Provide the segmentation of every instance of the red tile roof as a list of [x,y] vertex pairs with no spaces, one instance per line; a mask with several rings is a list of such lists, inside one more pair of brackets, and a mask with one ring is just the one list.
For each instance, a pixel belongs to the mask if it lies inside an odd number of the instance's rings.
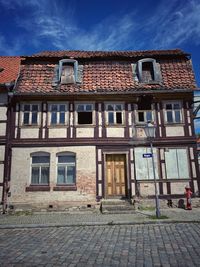
[[[168,50],[164,51],[154,51],[154,55],[171,55],[170,58],[162,58],[158,56],[156,59],[160,64],[163,82],[159,84],[145,84],[139,83],[134,80],[131,67],[131,63],[136,63],[138,59],[132,57],[129,55],[139,55],[145,57],[153,56],[152,51],[136,51],[122,52],[118,51],[112,52],[92,52],[80,51],[82,54],[82,59],[79,60],[83,66],[83,80],[81,84],[74,84],[58,85],[56,88],[52,86],[55,65],[58,64],[59,60],[51,57],[62,57],[71,56],[76,54],[76,58],[81,57],[78,51],[68,51],[68,54],[62,54],[67,51],[49,52],[41,52],[36,56],[30,57],[22,63],[21,74],[16,87],[16,93],[46,94],[63,93],[92,93],[97,92],[108,93],[112,93],[116,92],[121,93],[138,91],[182,89],[195,89],[196,87],[194,76],[191,64],[185,53],[180,50]],[[111,55],[113,53],[118,54],[123,53],[127,54],[127,58],[118,58],[117,56],[114,58],[106,57],[107,54]],[[99,59],[95,58],[88,59],[90,53],[96,55],[102,53],[104,58]],[[42,57],[45,55],[46,58]]]
[[2,56],[0,56],[0,84],[8,83],[14,81],[15,81],[19,73],[20,61],[20,57]]
[[160,56],[168,56],[183,55],[187,56],[190,54],[188,54],[183,51],[179,49],[176,49],[172,50],[156,50],[136,51],[72,51],[68,50],[58,51],[44,51],[34,54],[28,57],[56,57],[61,58],[65,57],[82,58],[98,58],[119,57],[130,58],[139,57]]

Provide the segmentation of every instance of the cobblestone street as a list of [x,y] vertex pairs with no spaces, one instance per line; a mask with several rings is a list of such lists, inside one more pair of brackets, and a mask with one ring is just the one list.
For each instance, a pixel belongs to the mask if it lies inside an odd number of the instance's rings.
[[57,227],[37,228],[3,229],[0,230],[0,266],[78,266],[82,267],[89,266],[144,266],[148,267],[155,266],[160,266],[164,267],[171,266],[178,266],[182,267],[189,266],[199,266],[200,258],[200,223],[176,223],[160,224],[125,225],[101,226]]

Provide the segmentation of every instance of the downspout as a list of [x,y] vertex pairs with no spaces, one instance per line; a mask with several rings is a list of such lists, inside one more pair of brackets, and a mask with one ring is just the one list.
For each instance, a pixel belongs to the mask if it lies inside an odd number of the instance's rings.
[[8,83],[10,84],[5,84],[8,90],[8,101],[7,114],[6,133],[5,151],[4,160],[4,168],[3,187],[2,201],[3,207],[3,214],[5,214],[7,210],[7,202],[8,194],[10,187],[10,180],[11,162],[11,135],[10,131],[11,127],[11,122],[12,118],[11,115],[12,99],[13,93],[9,92],[13,86],[13,83]]

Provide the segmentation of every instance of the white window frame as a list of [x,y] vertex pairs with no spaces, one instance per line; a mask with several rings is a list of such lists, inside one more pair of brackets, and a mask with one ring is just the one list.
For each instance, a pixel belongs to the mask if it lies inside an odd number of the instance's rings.
[[[115,103],[111,102],[109,103],[105,103],[106,109],[106,125],[109,126],[123,126],[124,124],[124,103]],[[117,112],[121,112],[121,115],[122,123],[117,123]],[[109,113],[113,112],[111,113],[113,113],[114,121],[113,123],[109,123]],[[119,107],[119,105],[121,106],[121,110],[116,110],[116,108],[117,104]],[[113,110],[108,110],[108,106],[111,106],[109,105],[113,106]]]
[[[54,126],[63,126],[68,124],[68,118],[69,114],[68,103],[64,102],[52,102],[48,103],[48,117],[49,117],[48,121],[48,125],[53,127]],[[56,123],[52,123],[52,106],[55,105],[57,106],[57,113],[56,111],[57,117],[57,121]],[[65,119],[64,123],[60,123],[59,121],[60,115],[60,113],[64,113],[65,115]],[[65,111],[59,111],[59,106],[60,106],[63,105],[65,106]]]
[[[50,153],[46,152],[33,152],[35,153],[31,153],[30,158],[31,162],[30,167],[30,184],[34,186],[47,185],[49,185],[50,175]],[[48,179],[48,183],[41,183],[41,173],[42,167],[48,167],[49,169]],[[35,184],[37,183],[32,183],[32,168],[34,167],[38,167],[39,169],[39,183]],[[33,157],[37,157],[38,155],[38,157],[43,156],[48,156],[49,158],[49,163],[33,163],[32,160],[33,162]]]
[[[24,126],[36,126],[40,125],[40,114],[41,104],[37,102],[38,103],[31,102],[33,103],[22,103],[21,106],[21,125]],[[29,121],[28,123],[24,123],[24,116],[27,112],[29,115]],[[34,113],[37,113],[37,123],[32,123],[32,121],[33,117],[32,117]],[[34,105],[38,107],[38,108],[37,112],[33,111],[32,108]],[[25,111],[25,106],[30,106],[30,111]]]
[[[152,119],[149,121],[154,122],[154,111],[152,110],[137,110],[136,113],[137,123],[140,124],[145,124],[150,120],[147,120],[147,112],[150,112],[151,114]],[[139,121],[139,113],[144,113],[144,121]]]
[[[168,180],[171,179],[177,179],[175,180],[184,179],[190,179],[189,166],[188,149],[186,148],[168,148],[166,149],[165,150],[164,156],[165,158],[165,165],[166,177]],[[167,154],[165,153],[171,153],[169,152],[173,150],[175,152],[176,160],[173,160],[173,167],[177,170],[175,171],[171,171],[173,172],[173,176],[169,177],[167,169],[168,169],[167,164],[168,166],[167,159]],[[187,172],[188,170],[187,177],[183,177],[183,175],[180,175],[181,171],[183,171],[183,169],[180,163],[181,160],[181,162],[184,160],[179,158],[180,156],[178,152],[178,151],[182,150],[183,154],[186,158],[185,157],[186,162],[182,165],[185,167],[187,167]],[[171,170],[171,167],[170,168]]]
[[[57,186],[63,186],[61,185],[67,186],[76,185],[76,154],[72,152],[60,152],[56,154],[57,162],[57,173],[56,180]],[[74,167],[75,170],[74,183],[67,183],[67,168],[69,167]],[[58,183],[58,167],[64,167],[65,169],[65,183]],[[72,156],[74,157],[74,161],[73,163],[69,162],[71,163],[63,162],[65,163],[60,163],[58,162],[59,156]]]
[[[94,116],[95,112],[94,107],[94,103],[86,102],[82,103],[80,102],[75,104],[76,109],[75,113],[76,111],[76,125],[81,127],[84,126],[88,126],[88,127],[93,125],[95,124],[94,121]],[[80,112],[91,112],[92,114],[92,123],[90,124],[79,124],[78,121],[78,115],[79,117],[78,113]],[[82,111],[78,111],[78,108],[81,104],[84,107]],[[90,105],[91,106],[91,110],[87,110],[87,105]]]
[[[169,102],[164,102],[164,115],[165,123],[168,124],[181,124],[185,121],[183,119],[183,115],[182,102],[180,101],[167,101]],[[175,112],[178,111],[180,112],[180,121],[178,122],[176,122],[175,116]],[[167,117],[167,112],[170,112],[171,110],[172,116],[172,122],[168,122]],[[175,110],[174,105],[178,104],[179,104],[180,108]],[[165,107],[168,105],[172,105],[172,109],[169,110]]]

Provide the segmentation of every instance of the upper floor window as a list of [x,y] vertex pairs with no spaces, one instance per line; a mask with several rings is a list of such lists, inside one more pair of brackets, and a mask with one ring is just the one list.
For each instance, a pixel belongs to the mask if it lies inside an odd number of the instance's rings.
[[106,110],[107,124],[110,125],[122,125],[123,123],[123,104],[107,104],[106,106]]
[[74,153],[58,153],[57,156],[57,184],[60,185],[70,185],[75,184],[75,162],[76,158]]
[[136,82],[137,81],[138,81],[142,83],[159,83],[163,80],[162,79],[160,68],[160,64],[155,61],[157,60],[150,58],[146,58],[138,61],[137,64],[132,64],[133,75]]
[[22,122],[23,120],[23,125],[38,125],[38,121],[39,105],[37,104],[23,104],[23,117]]
[[165,103],[165,121],[168,123],[181,123],[183,121],[182,114],[181,104],[178,102],[172,102],[170,103]]
[[86,125],[91,124],[93,124],[93,104],[77,104],[76,108],[77,112],[77,124],[81,125],[86,124]]
[[138,113],[138,122],[141,123],[146,123],[150,121],[153,121],[153,114],[151,110],[139,110]]
[[140,123],[145,123],[145,124],[150,121],[150,122],[154,121],[154,116],[152,108],[152,99],[149,97],[142,97],[141,101],[138,104],[138,109],[136,119],[137,117],[137,122]]
[[56,65],[54,71],[54,75],[53,79],[52,86],[57,86],[59,83],[64,84],[69,84],[80,83],[82,82],[83,70],[83,65],[78,64],[78,63],[76,60],[72,59],[63,59],[59,61],[59,65]]
[[31,184],[34,185],[48,185],[49,183],[49,175],[50,161],[50,157],[49,153],[43,152],[37,152],[39,153],[35,153],[31,154],[32,163],[31,166]]
[[66,116],[67,110],[67,105],[62,103],[58,104],[51,104],[49,105],[50,117],[50,124],[53,125],[63,125],[67,123],[67,114]]

